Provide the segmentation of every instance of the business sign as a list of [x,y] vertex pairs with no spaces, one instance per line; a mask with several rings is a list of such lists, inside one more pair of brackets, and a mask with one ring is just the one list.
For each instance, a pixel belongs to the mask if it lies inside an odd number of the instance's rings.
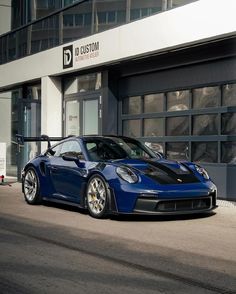
[[73,45],[68,45],[70,46],[63,47],[63,69],[64,69],[68,68],[73,67]]
[[90,43],[81,44],[81,40],[77,42],[76,42],[72,45],[64,47],[63,48],[63,69],[73,68],[74,65],[77,68],[83,65],[86,61],[89,62],[99,57],[100,51],[100,43],[99,41],[95,41]]
[[87,44],[84,44],[76,47],[75,50],[75,63],[77,63],[86,60],[93,59],[99,56],[100,45],[99,41],[98,41]]
[[2,174],[5,178],[6,174],[6,143],[0,143],[0,176],[2,176]]

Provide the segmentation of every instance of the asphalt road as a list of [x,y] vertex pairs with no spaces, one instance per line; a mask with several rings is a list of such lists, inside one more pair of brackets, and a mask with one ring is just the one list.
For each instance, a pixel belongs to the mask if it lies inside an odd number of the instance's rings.
[[95,220],[84,212],[74,208],[46,203],[38,206],[31,206],[26,204],[21,193],[19,184],[15,184],[11,187],[0,186],[0,294],[23,293],[64,293],[68,294],[79,293],[179,293],[236,293],[236,208],[230,207],[219,207],[215,213],[205,216],[185,217],[115,217],[103,220]]

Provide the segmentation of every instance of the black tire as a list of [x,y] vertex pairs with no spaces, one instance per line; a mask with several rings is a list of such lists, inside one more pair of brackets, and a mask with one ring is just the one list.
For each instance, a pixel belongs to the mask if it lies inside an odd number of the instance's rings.
[[37,173],[33,167],[29,167],[26,171],[23,180],[23,190],[25,201],[29,204],[40,204],[42,201],[40,193],[40,187],[39,180],[37,174]]
[[89,213],[92,217],[100,219],[106,217],[108,213],[109,201],[109,192],[108,185],[104,179],[100,176],[100,175],[96,174],[89,179],[86,192],[86,196],[87,206]]

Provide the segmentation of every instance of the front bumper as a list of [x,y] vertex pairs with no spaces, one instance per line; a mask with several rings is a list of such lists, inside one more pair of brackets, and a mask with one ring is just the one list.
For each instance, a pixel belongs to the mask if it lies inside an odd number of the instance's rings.
[[155,197],[146,197],[141,195],[137,198],[133,213],[138,214],[160,214],[164,215],[181,214],[190,214],[197,213],[208,212],[217,208],[216,201],[216,192],[213,192],[206,196],[172,199],[158,199]]

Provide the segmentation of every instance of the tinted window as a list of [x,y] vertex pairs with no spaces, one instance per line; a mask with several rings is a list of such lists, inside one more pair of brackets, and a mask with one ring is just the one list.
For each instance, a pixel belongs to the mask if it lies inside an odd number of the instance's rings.
[[60,151],[60,156],[64,155],[69,153],[70,154],[76,155],[81,158],[82,156],[81,148],[78,142],[76,141],[70,140],[72,141],[67,141],[63,143]]

